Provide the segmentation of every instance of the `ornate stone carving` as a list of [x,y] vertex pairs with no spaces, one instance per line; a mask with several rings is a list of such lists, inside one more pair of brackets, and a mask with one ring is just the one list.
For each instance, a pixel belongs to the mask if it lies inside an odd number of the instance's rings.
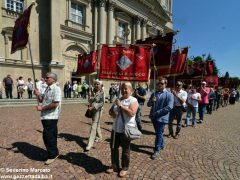
[[135,19],[135,23],[138,25],[139,23],[140,25],[141,19],[138,15]]
[[113,11],[116,4],[115,2],[112,2],[108,4],[108,9],[109,11]]
[[104,0],[99,0],[98,3],[99,7],[105,7],[106,1]]

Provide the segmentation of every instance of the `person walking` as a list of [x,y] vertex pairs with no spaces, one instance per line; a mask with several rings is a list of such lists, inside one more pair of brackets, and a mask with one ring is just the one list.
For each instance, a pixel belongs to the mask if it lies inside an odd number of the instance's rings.
[[136,120],[137,126],[140,132],[141,130],[142,132],[141,116],[142,108],[144,105],[144,103],[146,99],[146,91],[144,87],[143,89],[143,84],[142,82],[138,82],[138,86],[135,91],[134,93],[134,97],[137,98],[139,106],[138,107],[137,113],[136,116]]
[[214,102],[216,98],[216,94],[215,93],[214,88],[211,87],[210,90],[208,97],[208,99],[209,103],[208,103],[206,108],[207,110],[207,114],[210,114],[211,116],[213,109],[214,111]]
[[33,81],[32,83],[31,78],[28,78],[28,82],[26,83],[27,85],[28,98],[31,99],[32,99],[33,85]]
[[[113,105],[109,111],[110,117],[111,115],[114,119],[115,118],[112,129],[111,136],[110,144],[111,152],[111,165],[108,170],[107,168],[107,173],[119,172],[119,176],[122,177],[126,176],[128,172],[130,161],[130,140],[125,137],[124,130],[125,124],[136,127],[136,123],[135,120],[136,114],[138,107],[138,103],[136,98],[132,96],[133,92],[133,90],[132,86],[130,82],[124,82],[121,86],[121,92],[122,96],[120,99],[116,99]],[[122,167],[120,172],[119,152],[119,149],[120,145],[122,148],[121,165]],[[122,116],[119,114],[122,113]],[[124,117],[124,119],[121,118]]]
[[88,140],[88,144],[86,148],[86,151],[89,151],[93,146],[95,139],[98,139],[98,141],[102,141],[102,135],[100,126],[101,122],[101,119],[104,102],[104,93],[102,90],[102,81],[99,81],[98,79],[94,81],[94,86],[93,93],[90,95],[89,100],[89,105],[88,109],[91,111],[92,115],[92,122],[89,139]]
[[60,87],[56,85],[57,79],[57,75],[55,74],[56,73],[48,72],[45,78],[47,86],[46,90],[42,94],[40,90],[36,89],[34,90],[34,94],[38,97],[38,101],[43,104],[36,106],[37,111],[41,111],[41,120],[43,127],[43,140],[47,150],[47,159],[45,162],[46,166],[52,163],[56,160],[59,155],[59,151],[57,147],[57,138],[58,130],[57,125],[60,113],[62,97]]
[[160,154],[160,150],[165,148],[165,144],[163,134],[165,126],[169,121],[169,114],[173,107],[174,99],[173,94],[166,89],[167,83],[167,79],[163,78],[160,78],[158,83],[157,84],[157,91],[152,93],[147,104],[148,107],[151,107],[150,116],[151,120],[153,124],[156,135],[155,139],[155,143],[154,152],[151,156],[153,160],[157,158]]
[[187,104],[186,113],[187,111],[186,118],[186,119],[184,127],[188,127],[189,125],[189,123],[191,116],[192,113],[192,126],[195,127],[196,127],[196,115],[198,108],[199,101],[201,101],[201,97],[200,93],[197,92],[196,88],[192,88],[188,94],[188,97],[186,102]]
[[[172,90],[172,92],[174,96],[174,106],[170,113],[169,118],[169,123],[168,127],[169,129],[169,133],[168,138],[173,137],[176,139],[178,139],[179,138],[182,125],[182,121],[183,107],[185,107],[187,98],[187,92],[182,89],[183,84],[181,81],[177,81],[176,85],[176,89],[174,90]],[[176,116],[177,122],[176,133],[174,137],[173,132],[173,121]]]
[[206,108],[209,102],[209,97],[208,97],[210,92],[210,88],[206,87],[206,83],[207,84],[204,80],[201,84],[201,86],[199,90],[199,92],[201,95],[201,101],[199,103],[199,109],[198,107],[199,115],[199,122],[197,123],[203,123],[205,111],[206,111]]
[[13,98],[12,94],[13,86],[13,79],[12,79],[10,74],[8,74],[3,80],[3,86],[5,89],[6,98],[8,99],[8,98],[12,99]]

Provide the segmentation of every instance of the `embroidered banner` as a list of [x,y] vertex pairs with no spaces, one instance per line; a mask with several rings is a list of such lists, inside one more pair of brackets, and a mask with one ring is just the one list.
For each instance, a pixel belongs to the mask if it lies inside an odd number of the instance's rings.
[[132,45],[128,47],[125,47],[120,45],[113,47],[112,47],[108,45],[102,45],[101,56],[100,66],[99,79],[111,79],[118,80],[141,81],[148,81],[149,72],[149,68],[151,53],[151,46],[140,46]]
[[89,54],[85,53],[82,55],[78,55],[78,66],[76,74],[77,75],[90,74],[96,72],[97,65],[97,61],[98,55],[97,51],[91,51]]

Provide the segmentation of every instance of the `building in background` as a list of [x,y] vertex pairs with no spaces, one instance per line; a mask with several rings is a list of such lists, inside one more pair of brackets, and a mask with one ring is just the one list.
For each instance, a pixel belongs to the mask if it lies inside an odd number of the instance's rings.
[[[136,40],[169,32],[173,30],[172,17],[172,0],[85,0],[37,0],[32,9],[30,21],[30,33],[29,37],[31,44],[32,53],[36,74],[36,78],[39,79],[48,71],[54,71],[59,77],[59,82],[61,86],[67,81],[72,81],[74,80],[81,81],[86,78],[88,80],[92,78],[96,78],[95,75],[88,77],[76,77],[75,72],[77,68],[77,55],[94,50],[98,48],[97,44],[114,44],[119,43],[134,44]],[[29,51],[29,46],[12,54],[11,53],[11,41],[14,22],[21,12],[32,3],[32,0],[0,0],[0,28],[1,32],[0,37],[0,79],[2,80],[7,74],[11,74],[14,80],[22,75],[26,81],[28,77],[32,78],[32,72]]]

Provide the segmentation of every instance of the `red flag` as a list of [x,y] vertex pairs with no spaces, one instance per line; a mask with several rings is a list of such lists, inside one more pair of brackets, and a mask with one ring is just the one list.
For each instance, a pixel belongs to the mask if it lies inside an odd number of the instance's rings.
[[[167,33],[166,36],[158,36],[155,38],[151,39],[149,38],[144,41],[137,41],[137,44],[156,44],[156,45],[153,49],[154,58],[155,62],[155,66],[158,68],[156,69],[167,68],[168,68],[170,64],[170,61],[172,49],[173,33],[171,32],[169,33]],[[151,67],[153,67],[154,65],[153,59],[151,62]]]
[[149,46],[138,46],[132,45],[129,47],[118,46],[114,47],[109,47],[108,45],[104,45],[102,46],[101,57],[99,79],[110,79],[119,80],[142,81],[147,81],[148,79],[149,69],[149,65],[151,54],[151,47]]
[[25,47],[28,41],[29,33],[29,26],[30,22],[29,22],[31,11],[33,4],[31,4],[23,13],[15,22],[15,25],[13,30],[12,39],[12,43],[11,54],[15,52],[20,48],[21,48]]
[[213,68],[214,62],[211,60],[207,61],[206,62],[206,71],[208,75],[213,75]]
[[97,59],[98,55],[97,51],[91,51],[90,54],[84,53],[83,55],[79,55],[78,58],[78,66],[76,74],[79,75],[88,74],[96,72],[97,63]]
[[204,79],[207,83],[208,87],[210,85],[216,85],[217,87],[218,83],[218,76],[205,76]]
[[[170,65],[169,67],[161,68],[162,69],[157,69],[155,73],[156,73],[156,77],[158,80],[159,76],[168,76],[170,71]],[[154,79],[154,69],[151,69],[150,78],[150,79]]]
[[182,50],[177,49],[172,55],[171,66],[170,70],[170,74],[174,74],[176,75],[183,74],[185,68],[188,51],[188,48],[185,48]]

